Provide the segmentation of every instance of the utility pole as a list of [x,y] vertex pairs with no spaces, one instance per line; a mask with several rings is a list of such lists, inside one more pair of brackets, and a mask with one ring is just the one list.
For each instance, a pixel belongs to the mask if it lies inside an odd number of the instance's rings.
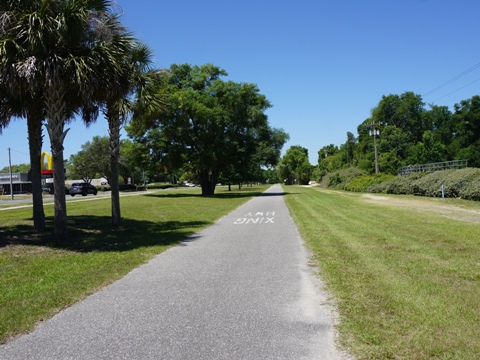
[[10,182],[10,186],[11,200],[14,200],[13,187],[12,173],[11,160],[11,150],[9,146],[8,150],[9,156],[9,164]]
[[370,129],[369,133],[372,137],[373,134],[374,141],[374,145],[375,165],[375,173],[376,175],[379,171],[378,160],[377,147],[376,140],[376,136],[378,136],[380,135],[380,131],[375,127],[379,124],[371,123],[373,124],[370,124],[371,129]]

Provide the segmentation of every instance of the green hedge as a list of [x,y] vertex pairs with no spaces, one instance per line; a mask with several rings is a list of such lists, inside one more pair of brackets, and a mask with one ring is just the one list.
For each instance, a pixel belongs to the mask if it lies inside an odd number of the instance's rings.
[[378,174],[376,175],[366,175],[355,178],[344,186],[344,189],[348,191],[359,192],[365,192],[373,185],[383,183],[396,177],[394,175],[386,174]]
[[332,172],[324,176],[321,183],[322,186],[347,191],[411,195],[438,197],[442,197],[442,184],[445,197],[480,201],[480,168],[468,168],[457,170],[447,170],[430,173],[418,173],[407,176],[397,176],[385,174],[370,175],[360,169],[352,168]]
[[333,172],[334,173],[329,173],[322,178],[321,185],[328,187],[332,187],[338,190],[347,190],[347,185],[355,179],[367,175],[366,171],[356,168],[349,168]]
[[130,191],[143,190],[143,187],[140,187],[136,185],[132,184],[120,184],[119,187],[119,191]]
[[[131,184],[119,184],[119,191],[130,191],[143,190],[143,187]],[[111,191],[111,186],[109,185],[99,185],[101,186],[96,186],[99,192]]]
[[[135,191],[144,190],[144,189],[143,185],[123,184],[119,184],[119,190],[122,191]],[[179,186],[175,184],[155,183],[153,184],[148,184],[146,185],[146,189],[166,189],[174,187],[178,187]],[[111,189],[110,185],[102,185],[100,186],[96,186],[99,192],[102,191],[110,191]]]
[[476,168],[467,168],[458,170],[447,170],[430,173],[422,173],[401,177],[396,177],[392,179],[378,184],[374,184],[368,187],[367,191],[375,193],[402,194],[410,194],[423,196],[438,197],[442,197],[442,184],[444,188],[444,196],[451,198],[461,198],[469,200],[480,200],[480,169]]
[[180,185],[176,184],[172,184],[158,183],[154,183],[152,184],[147,184],[147,189],[165,189],[177,187]]
[[417,173],[407,176],[403,176],[395,177],[385,182],[381,183],[373,184],[366,189],[367,192],[380,193],[401,194],[405,195],[409,194],[420,195],[419,191],[414,184],[415,182],[423,177],[428,175],[428,173]]

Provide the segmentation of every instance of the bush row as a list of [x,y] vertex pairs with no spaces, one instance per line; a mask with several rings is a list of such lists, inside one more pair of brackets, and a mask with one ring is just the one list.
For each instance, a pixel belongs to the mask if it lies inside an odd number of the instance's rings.
[[[131,184],[119,184],[119,191],[132,191],[143,190],[143,187]],[[107,191],[111,191],[111,189],[110,185],[99,185],[101,186],[96,186],[97,190],[100,191],[104,192]]]
[[[119,186],[119,190],[122,191],[133,191],[144,190],[144,186],[142,185],[124,184],[120,184]],[[178,185],[174,184],[156,183],[152,183],[154,184],[148,184],[146,185],[146,189],[166,189],[174,187],[178,187]],[[106,186],[97,186],[98,191],[109,191],[111,190],[109,185],[104,185]]]
[[176,184],[172,184],[158,183],[153,183],[151,184],[147,184],[147,189],[165,189],[177,187],[180,185]]
[[327,174],[322,178],[321,185],[325,187],[333,188],[339,190],[346,190],[347,185],[353,181],[353,180],[363,176],[367,176],[367,172],[357,168],[347,168],[349,169],[344,169]]
[[358,177],[354,179],[349,183],[345,185],[345,190],[349,191],[358,192],[368,192],[369,188],[375,185],[383,183],[393,179],[396,176],[388,174],[379,174],[375,175],[366,175]]
[[358,169],[351,168],[338,171],[326,175],[322,180],[321,185],[339,190],[362,192],[396,194],[403,194],[436,197],[442,197],[442,185],[443,187],[443,193],[445,197],[480,201],[480,168],[468,168],[457,170],[447,170],[430,173],[418,173],[405,176],[396,176],[384,174],[373,175],[369,175]]
[[397,194],[410,194],[423,196],[438,197],[442,197],[442,184],[445,197],[480,201],[480,169],[476,168],[467,168],[458,170],[447,170],[430,173],[416,174],[403,177],[396,177],[388,181],[370,186],[367,190],[367,192]]

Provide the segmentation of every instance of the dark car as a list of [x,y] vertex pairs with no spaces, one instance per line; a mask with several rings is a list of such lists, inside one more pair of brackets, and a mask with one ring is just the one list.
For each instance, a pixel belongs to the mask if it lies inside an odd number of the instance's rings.
[[98,189],[91,184],[84,182],[81,183],[73,183],[70,188],[69,192],[72,197],[76,195],[76,194],[80,194],[83,196],[87,196],[85,195],[90,194],[97,195]]

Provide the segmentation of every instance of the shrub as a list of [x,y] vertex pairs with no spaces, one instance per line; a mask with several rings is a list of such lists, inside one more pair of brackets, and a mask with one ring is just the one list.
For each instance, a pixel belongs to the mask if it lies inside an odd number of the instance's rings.
[[428,174],[424,173],[417,173],[406,176],[396,177],[392,177],[391,179],[381,183],[372,184],[367,190],[368,192],[377,193],[400,194],[417,194],[418,190],[416,190],[415,181],[424,176]]
[[154,183],[152,184],[147,184],[146,188],[149,189],[166,189],[176,187],[180,186],[177,184],[172,184],[158,183]]
[[379,184],[374,184],[368,187],[367,191],[375,193],[406,194],[425,196],[438,197],[442,197],[442,184],[445,197],[454,198],[461,198],[471,200],[480,200],[480,169],[476,168],[466,168],[458,170],[447,170],[430,173],[419,173],[401,177],[397,177]]
[[345,190],[357,192],[366,192],[372,185],[384,183],[391,179],[396,177],[394,175],[386,174],[377,174],[375,175],[366,175],[355,178],[351,181],[345,185]]
[[445,196],[451,197],[455,197],[472,200],[480,200],[480,169],[472,168],[467,168],[459,170],[453,170],[448,172],[444,180],[444,186]]
[[333,172],[333,173],[326,174],[322,180],[322,184],[340,190],[345,190],[347,185],[356,178],[367,175],[367,172],[357,168],[347,168],[349,169],[344,169]]
[[132,184],[120,184],[119,187],[119,191],[133,191],[137,190],[137,186]]

